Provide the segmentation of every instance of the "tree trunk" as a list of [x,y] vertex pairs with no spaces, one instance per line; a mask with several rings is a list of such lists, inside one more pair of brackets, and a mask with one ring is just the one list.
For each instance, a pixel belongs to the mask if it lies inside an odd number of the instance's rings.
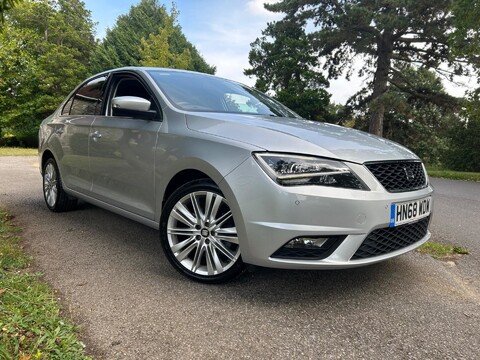
[[386,92],[388,84],[388,79],[391,63],[391,58],[393,50],[393,39],[390,33],[385,30],[377,42],[377,66],[373,83],[373,87],[372,100],[370,101],[371,107],[371,116],[369,126],[369,132],[376,135],[381,136],[383,135],[383,123],[385,110],[385,106],[381,97]]

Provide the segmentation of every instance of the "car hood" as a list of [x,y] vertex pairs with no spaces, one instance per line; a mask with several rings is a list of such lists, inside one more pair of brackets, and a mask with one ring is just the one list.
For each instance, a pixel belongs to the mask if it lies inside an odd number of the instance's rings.
[[370,161],[377,161],[407,159],[419,159],[416,155],[404,147],[391,141],[360,131],[331,124],[299,119],[252,115],[216,113],[195,113],[186,115],[187,125],[189,129],[222,137],[252,145],[267,151],[309,154],[359,163]]

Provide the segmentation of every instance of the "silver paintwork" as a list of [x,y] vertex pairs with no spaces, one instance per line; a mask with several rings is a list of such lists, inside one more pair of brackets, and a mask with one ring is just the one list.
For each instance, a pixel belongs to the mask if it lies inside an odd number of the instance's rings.
[[[392,253],[365,260],[349,260],[367,234],[376,228],[387,227],[389,223],[389,207],[392,202],[401,202],[429,196],[433,191],[431,186],[420,190],[402,193],[388,193],[362,163],[370,161],[419,159],[416,155],[396,143],[352,129],[305,120],[242,114],[182,111],[174,106],[155,83],[146,68],[124,68],[113,72],[127,72],[141,79],[155,96],[162,114],[162,120],[144,120],[103,115],[91,116],[60,116],[61,108],[43,122],[40,129],[40,157],[52,152],[58,164],[65,192],[158,229],[166,189],[175,175],[185,170],[195,170],[203,173],[218,185],[233,214],[243,262],[270,267],[314,269],[359,266],[385,260],[411,250],[429,239],[430,233],[418,243]],[[319,156],[344,161],[371,191],[365,191],[314,186],[280,186],[271,179],[253,158],[252,152],[265,151]],[[269,256],[293,237],[338,234],[349,235],[340,247],[326,259],[317,261],[279,260]]]
[[151,102],[145,99],[139,97],[133,96],[121,96],[112,98],[111,103],[113,108],[125,109],[130,110],[141,111],[145,112],[150,110]]
[[404,147],[391,141],[360,131],[331,124],[299,119],[266,117],[252,115],[234,114],[229,114],[227,119],[224,114],[215,113],[203,114],[187,114],[187,125],[189,129],[214,135],[258,146],[272,152],[297,153],[313,155],[359,163],[374,161],[405,159],[419,159],[416,155]]
[[[388,193],[383,188],[364,166],[350,163],[349,165],[371,190],[367,191],[333,188],[318,186],[300,186],[284,187],[277,184],[260,168],[254,159],[249,159],[224,179],[220,186],[227,199],[234,197],[236,202],[230,204],[236,222],[238,235],[241,242],[242,259],[249,263],[261,266],[304,269],[317,268],[344,268],[364,265],[385,260],[416,248],[429,239],[431,233],[413,246],[384,255],[364,260],[349,260],[369,233],[377,228],[388,227],[390,214],[389,210],[391,203],[411,200],[429,196],[433,191],[431,187],[416,191],[404,193]],[[269,256],[296,236],[349,235],[334,253],[324,260],[316,261],[275,259]]]
[[[227,270],[234,265],[240,255],[240,248],[236,229],[234,225],[231,212],[224,197],[212,192],[194,192],[185,196],[177,202],[169,216],[167,224],[167,236],[170,247],[177,260],[187,269],[199,275],[217,275]],[[199,198],[205,198],[201,203]],[[222,206],[223,212],[218,211]],[[183,240],[185,236],[189,237]],[[188,209],[192,208],[193,212]]]

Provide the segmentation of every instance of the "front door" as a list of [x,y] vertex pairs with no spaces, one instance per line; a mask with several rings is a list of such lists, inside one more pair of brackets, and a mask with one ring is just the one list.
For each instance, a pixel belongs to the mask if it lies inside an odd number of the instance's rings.
[[[95,198],[130,212],[153,220],[155,208],[155,190],[154,186],[155,170],[155,151],[158,135],[162,122],[158,120],[145,120],[140,118],[119,114],[107,104],[106,115],[96,117],[90,131],[90,167],[93,178],[92,192]],[[145,85],[132,75],[117,75],[113,77],[109,98],[127,96],[134,96],[143,98],[152,102],[152,108],[157,109],[154,101]]]

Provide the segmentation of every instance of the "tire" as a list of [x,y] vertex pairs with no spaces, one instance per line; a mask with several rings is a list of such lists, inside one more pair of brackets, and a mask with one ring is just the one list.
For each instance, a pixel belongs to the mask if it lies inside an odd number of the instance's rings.
[[228,281],[240,275],[244,271],[245,266],[241,258],[236,227],[230,208],[218,187],[206,178],[187,183],[176,190],[167,200],[163,209],[160,224],[160,238],[164,252],[168,260],[180,273],[193,280],[205,283],[219,283]]
[[63,189],[62,183],[58,167],[54,159],[50,158],[45,163],[43,170],[43,192],[46,205],[52,212],[65,212],[74,209],[77,204],[77,199],[68,195]]

